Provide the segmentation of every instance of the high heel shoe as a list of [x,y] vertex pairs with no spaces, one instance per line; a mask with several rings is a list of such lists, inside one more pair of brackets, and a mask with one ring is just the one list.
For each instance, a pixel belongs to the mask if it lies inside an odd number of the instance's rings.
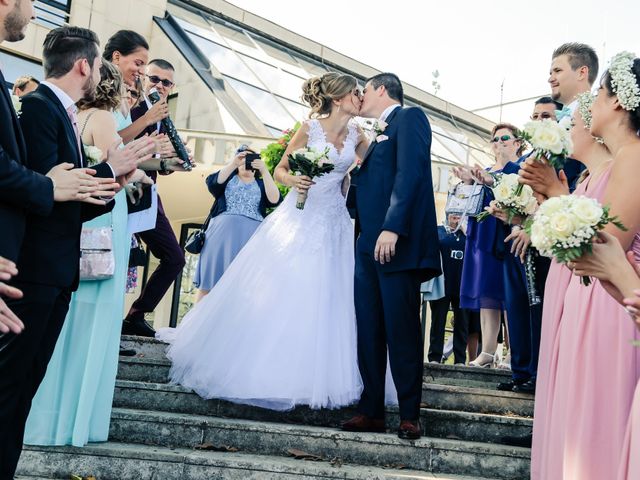
[[495,355],[490,354],[486,352],[481,352],[475,360],[469,363],[469,366],[475,367],[486,368],[492,368],[495,360]]

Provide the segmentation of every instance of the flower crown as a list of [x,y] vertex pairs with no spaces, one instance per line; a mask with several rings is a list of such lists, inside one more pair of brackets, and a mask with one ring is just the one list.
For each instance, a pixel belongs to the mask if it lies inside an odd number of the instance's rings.
[[584,92],[579,94],[578,94],[576,98],[578,103],[577,109],[581,116],[584,123],[586,130],[591,128],[592,117],[590,109],[596,97],[590,92]]
[[634,61],[635,55],[630,52],[623,51],[615,55],[612,59],[610,64],[609,71],[613,92],[617,96],[621,106],[626,110],[633,111],[640,106],[640,88],[638,85],[638,81],[632,69]]

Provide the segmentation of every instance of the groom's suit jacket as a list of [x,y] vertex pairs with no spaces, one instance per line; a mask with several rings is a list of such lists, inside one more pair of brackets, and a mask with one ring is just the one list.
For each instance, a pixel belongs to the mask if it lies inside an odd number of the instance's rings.
[[[79,202],[56,203],[49,215],[44,216],[34,212],[28,214],[24,240],[17,264],[19,273],[16,279],[19,281],[76,290],[79,278],[80,235],[83,222],[103,214],[113,209],[114,200],[103,206],[97,206]],[[20,121],[27,143],[27,159],[25,163],[30,169],[44,174],[56,165],[65,162],[74,163],[76,167],[86,166],[86,159],[83,151],[79,152],[76,138],[73,126],[65,109],[53,91],[45,85],[40,85],[36,91],[23,97]],[[92,167],[96,172],[96,177],[113,178],[112,170],[105,162]]]
[[419,270],[424,281],[441,274],[440,257],[432,179],[430,151],[432,135],[430,125],[424,112],[416,107],[394,109],[386,120],[387,126],[379,141],[373,140],[354,179],[356,186],[356,211],[361,230],[358,240],[358,248],[369,254],[373,255],[377,238],[384,229],[399,234],[395,255],[390,262],[380,266],[383,272],[394,272],[412,270]]
[[5,79],[0,71],[0,120],[2,124],[0,131],[0,224],[4,228],[0,238],[0,256],[16,261],[24,234],[26,213],[33,212],[43,215],[49,214],[53,206],[53,185],[51,180],[25,167],[26,155],[26,147],[18,119],[9,94],[5,86]]

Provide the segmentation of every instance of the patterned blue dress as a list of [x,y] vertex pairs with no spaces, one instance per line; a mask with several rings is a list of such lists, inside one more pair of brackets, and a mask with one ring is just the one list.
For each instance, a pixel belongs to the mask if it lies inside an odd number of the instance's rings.
[[258,228],[263,219],[259,209],[261,198],[261,192],[256,180],[246,184],[236,175],[230,180],[225,189],[226,211],[215,217],[211,220],[207,229],[205,243],[200,254],[193,281],[196,287],[205,290],[211,290],[221,277],[226,269]]

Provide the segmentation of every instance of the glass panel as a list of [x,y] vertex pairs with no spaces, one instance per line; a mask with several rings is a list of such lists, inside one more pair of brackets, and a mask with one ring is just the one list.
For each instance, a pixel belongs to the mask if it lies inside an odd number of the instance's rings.
[[262,121],[264,123],[283,130],[289,127],[295,123],[293,118],[275,98],[270,93],[229,77],[224,77],[231,85],[245,102]]
[[302,104],[295,102],[279,97],[278,97],[280,101],[284,104],[287,109],[293,116],[296,120],[301,122],[308,118],[310,110],[308,107]]
[[281,136],[283,131],[283,130],[278,129],[265,125],[265,126],[270,133],[274,138],[277,138]]
[[190,37],[203,54],[207,57],[218,70],[222,73],[252,84],[259,84],[258,80],[252,72],[241,62],[236,53],[231,50],[192,34],[189,34]]
[[264,51],[268,57],[270,62],[296,75],[306,78],[310,75],[301,67],[293,56],[289,53],[287,49],[278,46],[269,41],[255,36],[251,36],[254,40]]
[[239,55],[249,67],[270,91],[277,94],[293,100],[299,100],[302,90],[303,79],[287,73],[272,66],[244,55]]
[[293,55],[298,61],[302,66],[306,72],[305,78],[308,78],[314,76],[319,76],[329,71],[329,68],[321,64],[310,59],[304,59],[301,57],[294,54]]
[[210,18],[213,27],[225,40],[230,47],[234,50],[256,56],[259,52],[256,46],[250,38],[241,30],[216,21]]
[[185,31],[189,32],[194,33],[209,40],[222,44],[224,44],[224,41],[221,36],[210,28],[204,28],[195,24],[189,22],[177,17],[173,17],[177,22]]
[[43,70],[41,65],[37,63],[18,56],[12,55],[0,50],[0,62],[2,65],[2,72],[7,82],[12,85],[16,79],[24,75],[30,75],[39,80],[43,80]]

